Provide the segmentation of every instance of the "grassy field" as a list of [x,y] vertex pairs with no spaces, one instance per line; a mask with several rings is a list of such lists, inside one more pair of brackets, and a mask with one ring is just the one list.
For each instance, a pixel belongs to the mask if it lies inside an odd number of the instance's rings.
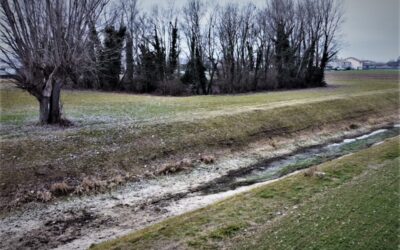
[[[119,123],[157,122],[170,118],[183,118],[192,119],[197,118],[192,114],[197,114],[203,117],[216,112],[230,112],[248,108],[265,107],[293,101],[300,102],[355,95],[375,91],[380,91],[398,89],[398,71],[350,71],[346,72],[329,72],[326,77],[330,87],[303,90],[271,92],[252,94],[213,96],[173,97],[163,97],[89,91],[74,91],[66,90],[62,92],[62,100],[66,117],[74,121],[77,125]],[[0,91],[1,114],[0,121],[2,125],[14,125],[25,126],[38,120],[38,103],[34,98],[24,91],[16,89],[9,84],[1,84]],[[2,130],[2,135],[6,134]]]
[[0,91],[1,103],[1,111],[0,204],[8,204],[17,192],[48,189],[53,182],[66,181],[75,186],[86,176],[94,176],[102,180],[121,174],[127,173],[131,176],[140,176],[149,171],[157,171],[163,161],[178,161],[185,157],[194,158],[203,153],[211,153],[220,148],[236,149],[245,147],[251,142],[263,138],[289,134],[293,132],[313,129],[346,121],[360,123],[373,116],[378,117],[397,113],[399,105],[399,94],[398,71],[371,71],[367,73],[361,72],[332,72],[327,75],[328,87],[322,88],[237,95],[180,97],[160,97],[88,91],[63,91],[62,95],[66,116],[76,124],[72,127],[66,129],[55,127],[41,127],[36,125],[38,104],[31,96],[7,83],[2,83]]
[[400,243],[398,214],[399,196],[399,163],[400,157],[399,138],[397,137],[377,146],[364,150],[352,155],[317,166],[317,170],[327,173],[324,178],[306,176],[302,173],[294,175],[196,211],[173,218],[118,239],[95,246],[92,249],[271,249],[397,249]]

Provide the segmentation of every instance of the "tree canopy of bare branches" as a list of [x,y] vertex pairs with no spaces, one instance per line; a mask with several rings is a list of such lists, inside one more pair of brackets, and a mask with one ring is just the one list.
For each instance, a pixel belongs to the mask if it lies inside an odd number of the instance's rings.
[[89,40],[89,23],[96,20],[106,2],[102,0],[89,0],[85,1],[75,0],[1,0],[1,20],[0,27],[1,43],[5,46],[1,46],[2,60],[17,70],[16,80],[19,87],[26,90],[31,94],[36,97],[40,104],[40,123],[61,123],[60,92],[62,87],[70,73],[77,67],[91,67],[90,58],[86,51],[86,45]]

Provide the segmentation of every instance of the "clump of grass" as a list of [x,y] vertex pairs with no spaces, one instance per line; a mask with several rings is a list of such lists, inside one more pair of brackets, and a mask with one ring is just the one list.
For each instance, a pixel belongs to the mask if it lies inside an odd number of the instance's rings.
[[94,177],[90,178],[86,177],[82,180],[81,186],[88,192],[91,190],[94,190],[99,189],[105,184],[101,182],[101,181]]
[[238,231],[246,225],[240,224],[229,224],[231,225],[224,226],[215,230],[214,231],[210,233],[210,237],[214,239],[222,239],[227,237],[231,237],[235,235]]
[[50,190],[50,191],[53,195],[58,196],[66,195],[70,193],[74,190],[74,188],[70,186],[64,181],[62,182],[58,182],[51,185]]
[[165,164],[157,171],[157,175],[165,175],[175,173],[193,168],[194,164],[193,163],[190,159],[184,159],[178,162]]
[[268,188],[259,193],[259,197],[263,198],[268,199],[274,198],[277,194],[277,190],[273,188]]
[[308,168],[304,171],[304,176],[307,177],[317,177],[319,179],[324,179],[326,177],[326,173],[321,171],[319,171],[317,166],[312,166],[314,167]]
[[202,155],[200,159],[200,161],[206,164],[211,164],[215,162],[215,160],[214,156],[210,155]]
[[53,197],[52,193],[46,190],[47,191],[38,191],[37,193],[37,197],[36,197],[38,201],[43,202],[48,202],[52,200],[53,198]]
[[314,173],[315,176],[320,179],[325,179],[326,177],[326,173],[324,172],[318,171]]
[[312,166],[314,167],[311,167],[305,170],[304,172],[304,176],[307,177],[313,177],[317,171],[318,170],[316,166]]
[[120,185],[124,183],[125,182],[125,178],[121,175],[119,175],[115,176],[112,180],[112,182],[118,185]]
[[80,195],[81,195],[96,191],[100,191],[106,188],[107,186],[107,182],[105,181],[100,180],[95,177],[85,177],[81,182],[75,189],[74,193]]

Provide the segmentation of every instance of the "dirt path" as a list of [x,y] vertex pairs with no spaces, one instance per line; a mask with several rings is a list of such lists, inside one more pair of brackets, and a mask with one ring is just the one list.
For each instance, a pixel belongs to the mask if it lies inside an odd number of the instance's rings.
[[[207,205],[252,187],[244,187],[233,191],[205,196],[189,192],[199,186],[225,175],[230,171],[246,167],[256,163],[261,159],[276,157],[287,154],[303,147],[321,144],[347,136],[352,136],[372,130],[385,124],[370,124],[360,129],[348,131],[338,131],[336,126],[329,134],[327,130],[304,132],[300,135],[282,139],[275,149],[271,151],[271,146],[260,142],[251,145],[244,151],[229,154],[217,160],[215,164],[209,165],[201,164],[191,171],[169,176],[161,176],[156,178],[128,184],[118,190],[105,194],[80,198],[72,197],[64,201],[59,201],[51,204],[30,203],[21,210],[2,215],[0,219],[0,249],[54,249],[84,249],[95,243],[117,237],[160,221],[171,216],[180,214]],[[301,145],[297,142],[301,140]]]
[[318,97],[303,99],[298,99],[287,101],[279,101],[261,105],[244,106],[240,107],[232,108],[225,108],[220,110],[214,111],[208,111],[206,114],[202,113],[197,113],[195,112],[190,114],[190,116],[195,117],[208,117],[206,118],[229,114],[230,115],[256,110],[268,110],[277,108],[281,107],[298,105],[303,104],[311,104],[315,103],[329,100],[333,100],[348,97],[356,97],[372,95],[379,94],[390,93],[394,90],[377,90],[375,91],[369,91],[361,93],[351,94],[339,94],[327,95],[322,97]]

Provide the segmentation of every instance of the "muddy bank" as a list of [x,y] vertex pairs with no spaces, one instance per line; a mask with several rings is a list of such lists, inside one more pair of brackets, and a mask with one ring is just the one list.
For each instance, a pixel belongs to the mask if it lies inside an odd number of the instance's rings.
[[298,150],[337,141],[341,139],[358,136],[391,124],[396,121],[397,115],[376,119],[369,118],[362,127],[359,122],[358,128],[349,128],[354,121],[337,125],[328,126],[284,137],[269,138],[250,144],[246,150],[240,151],[225,151],[215,152],[216,162],[212,164],[199,163],[193,170],[170,175],[166,175],[127,184],[119,189],[95,196],[79,197],[72,197],[49,204],[37,203],[30,203],[18,211],[3,213],[0,220],[0,249],[19,249],[23,248],[40,249],[84,249],[92,244],[117,237],[157,222],[171,216],[183,213],[209,204],[253,187],[241,187],[237,189],[204,196],[201,192],[197,192],[202,185],[210,184],[234,171],[242,169],[251,169],[261,161],[292,154]]

